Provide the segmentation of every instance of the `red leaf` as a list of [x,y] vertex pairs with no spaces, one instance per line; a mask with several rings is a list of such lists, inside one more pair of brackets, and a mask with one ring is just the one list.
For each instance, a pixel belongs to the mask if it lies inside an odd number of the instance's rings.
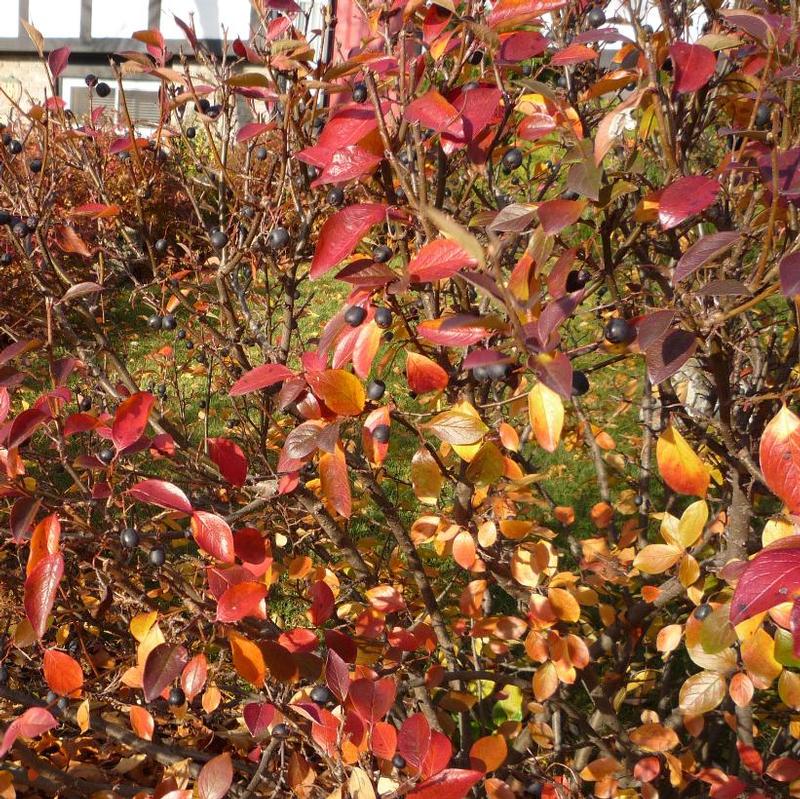
[[598,51],[577,42],[557,51],[550,61],[552,66],[564,66],[573,65],[596,59],[599,57]]
[[38,707],[32,707],[27,710],[18,718],[11,722],[4,735],[0,747],[0,758],[4,757],[11,748],[18,737],[34,738],[58,726],[58,722],[52,714],[44,708]]
[[395,681],[390,677],[385,677],[377,680],[366,678],[356,680],[351,684],[349,694],[349,701],[352,705],[354,710],[365,723],[371,726],[384,717],[394,702],[396,691]]
[[26,614],[38,638],[42,638],[47,626],[47,621],[55,600],[57,589],[63,574],[64,567],[63,558],[60,553],[46,555],[41,559],[25,580],[24,593],[24,606]]
[[766,775],[779,782],[792,782],[800,778],[800,761],[786,757],[781,757],[773,760],[768,766],[766,770]]
[[351,144],[333,153],[328,163],[324,164],[321,174],[312,182],[312,187],[317,187],[321,185],[332,183],[344,183],[374,172],[375,168],[383,159],[382,153],[377,153],[356,144]]
[[329,649],[326,658],[324,674],[327,686],[342,704],[349,693],[350,680],[348,667],[345,661],[333,649]]
[[145,740],[152,740],[155,724],[153,717],[145,708],[137,705],[132,705],[129,709],[129,717],[132,730],[141,738]]
[[763,771],[763,761],[758,751],[753,746],[745,744],[741,741],[737,741],[736,745],[739,755],[741,763],[752,772],[760,775]]
[[433,729],[431,735],[431,747],[428,755],[425,760],[422,770],[422,778],[427,779],[440,772],[448,765],[452,756],[453,748],[449,738],[445,735]]
[[438,239],[423,246],[411,260],[408,267],[409,273],[414,282],[430,282],[448,278],[463,268],[476,266],[478,262],[454,241],[447,239]]
[[690,217],[703,211],[714,203],[720,190],[719,182],[714,177],[698,176],[681,177],[664,190],[660,197],[658,215],[662,226],[665,230],[675,227]]
[[463,138],[464,132],[463,121],[458,111],[435,89],[430,89],[427,93],[411,102],[407,107],[404,118],[408,122],[418,122],[425,127],[431,129],[436,133],[447,132],[459,138]]
[[104,218],[115,218],[121,211],[120,206],[115,204],[108,205],[97,203],[86,203],[75,208],[70,212],[70,216],[81,216],[95,219]]
[[312,602],[309,612],[310,621],[314,625],[318,627],[322,625],[332,615],[335,604],[335,597],[330,587],[322,580],[318,580],[310,587],[309,592]]
[[419,773],[431,749],[431,728],[423,713],[417,713],[410,716],[404,721],[399,733],[397,743],[398,752],[403,756],[408,764]]
[[243,709],[243,716],[248,729],[253,737],[258,738],[265,734],[269,726],[272,722],[276,714],[276,708],[271,704],[267,702],[253,702],[245,705]]
[[229,587],[218,600],[216,620],[225,623],[237,622],[246,616],[253,614],[267,594],[267,587],[263,583],[249,582],[241,582]]
[[197,788],[200,799],[222,799],[228,792],[233,780],[233,769],[230,754],[226,752],[213,758],[203,766],[197,780]]
[[9,515],[9,526],[12,536],[12,540],[19,542],[23,541],[27,536],[33,526],[37,514],[42,503],[42,499],[23,496],[18,499],[14,504]]
[[681,257],[676,265],[673,277],[674,284],[688,277],[707,263],[716,258],[735,244],[741,237],[738,232],[730,231],[716,233],[704,236],[696,241]]
[[11,424],[6,445],[9,450],[17,447],[28,439],[41,425],[50,420],[51,416],[49,412],[42,408],[34,407],[20,413]]
[[487,19],[487,25],[496,30],[515,29],[554,10],[566,6],[566,0],[497,0],[492,9]]
[[316,249],[309,274],[312,279],[316,279],[350,255],[366,233],[373,226],[386,218],[386,205],[375,203],[367,203],[349,206],[336,213],[327,220],[320,231]]
[[579,219],[586,205],[584,201],[576,200],[552,200],[539,204],[537,211],[542,228],[548,235],[556,234]]
[[194,538],[200,548],[218,560],[228,563],[234,563],[234,545],[232,532],[226,521],[215,514],[203,511],[193,511],[191,519],[191,527]]
[[181,677],[181,686],[189,702],[192,702],[197,695],[203,690],[207,679],[207,660],[204,654],[200,654],[193,657],[186,665],[183,670]]
[[145,701],[151,702],[162,694],[165,688],[172,684],[184,668],[188,660],[188,653],[182,645],[172,646],[166,643],[162,643],[154,648],[148,655],[144,665],[142,680]]
[[389,761],[397,751],[397,730],[392,724],[378,720],[374,726],[371,733],[370,740],[371,751],[378,757]]
[[264,123],[252,122],[244,125],[238,130],[236,137],[237,143],[245,142],[254,138],[265,132],[269,131],[275,127],[274,123]]
[[86,244],[72,227],[61,225],[55,225],[54,230],[56,243],[63,252],[70,253],[74,253],[88,258],[92,256],[92,252]]
[[111,432],[112,440],[118,451],[124,450],[139,440],[147,427],[150,411],[154,403],[154,398],[149,392],[137,392],[125,400],[117,409]]
[[169,482],[157,479],[148,479],[138,483],[130,489],[128,493],[138,500],[164,508],[178,511],[188,514],[192,513],[192,506],[188,498],[180,488]]
[[447,372],[440,366],[430,359],[420,354],[408,351],[406,365],[406,373],[409,388],[418,394],[422,394],[432,391],[441,391],[448,385],[449,379]]
[[780,262],[779,267],[781,290],[785,297],[791,298],[800,294],[800,252],[795,252],[783,257]]
[[208,440],[210,458],[217,466],[224,478],[233,485],[240,486],[244,484],[247,476],[248,464],[245,454],[235,442],[224,438],[209,438]]
[[49,53],[48,58],[48,66],[55,81],[63,72],[67,65],[71,51],[69,47],[62,47]]
[[295,376],[289,368],[281,364],[268,363],[254,368],[242,376],[234,383],[229,392],[229,396],[239,396],[247,393],[265,388]]
[[84,680],[80,664],[68,654],[55,649],[49,649],[44,652],[43,661],[43,669],[45,680],[49,688],[59,696],[76,697],[80,695]]
[[749,561],[739,579],[731,601],[730,622],[735,625],[757,614],[789,600],[800,587],[800,535],[793,535],[776,541],[765,548]]
[[702,45],[693,45],[683,42],[676,42],[671,45],[669,50],[674,69],[674,81],[673,86],[675,93],[680,94],[694,92],[701,88],[710,80],[716,69],[716,53]]
[[480,771],[456,769],[446,769],[418,786],[406,795],[408,799],[464,799],[472,787],[482,779],[484,775]]

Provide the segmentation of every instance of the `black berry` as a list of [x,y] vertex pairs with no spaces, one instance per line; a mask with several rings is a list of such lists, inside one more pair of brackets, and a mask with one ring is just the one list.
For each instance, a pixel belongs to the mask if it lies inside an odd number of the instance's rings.
[[470,55],[468,59],[469,63],[476,66],[481,64],[483,60],[484,56],[484,52],[480,50],[474,50]]
[[168,242],[165,238],[160,238],[154,243],[154,248],[157,254],[162,255],[166,253],[168,249]]
[[354,102],[359,103],[364,103],[367,98],[367,86],[363,83],[356,83],[353,89],[352,96]]
[[175,329],[177,324],[176,317],[172,314],[168,314],[163,317],[161,321],[161,325],[162,329],[171,331]]
[[604,24],[606,20],[606,16],[604,10],[601,8],[596,6],[590,10],[587,16],[587,21],[590,26],[594,28],[598,28]]
[[334,697],[331,691],[325,685],[317,685],[311,690],[310,695],[313,702],[322,706],[330,704],[334,701]]
[[389,261],[393,254],[391,249],[385,245],[378,245],[373,249],[372,254],[373,260],[379,263],[384,263]]
[[344,200],[344,191],[340,187],[336,186],[328,190],[327,201],[330,205],[339,206],[343,204]]
[[269,244],[272,249],[281,249],[289,243],[290,238],[288,230],[284,227],[276,227],[269,233]]
[[90,410],[92,406],[92,401],[90,397],[85,396],[80,399],[79,406],[79,411],[86,412]]
[[494,363],[487,366],[488,377],[493,380],[506,380],[511,371],[511,366],[507,363]]
[[172,706],[181,706],[185,703],[186,699],[184,691],[179,687],[173,687],[170,691],[168,697],[168,704]]
[[388,424],[382,424],[375,427],[372,432],[372,436],[375,441],[379,443],[387,443],[390,436],[390,429]]
[[272,732],[272,736],[278,739],[284,739],[288,737],[290,733],[289,726],[285,723],[279,723],[273,728]]
[[392,313],[388,308],[381,306],[375,309],[375,321],[378,327],[384,329],[388,328],[391,326],[393,318]]
[[43,164],[41,159],[36,158],[31,160],[29,164],[29,167],[32,173],[40,173]]
[[697,619],[701,621],[708,617],[712,612],[712,607],[708,603],[704,603],[697,607],[694,614]]
[[166,558],[165,551],[160,548],[154,548],[150,550],[149,556],[149,560],[152,565],[158,567],[162,566],[165,562]]
[[160,330],[162,327],[162,319],[160,315],[154,314],[148,318],[147,322],[148,326],[153,330]]
[[386,388],[384,381],[377,379],[370,382],[367,387],[367,395],[370,400],[376,401],[381,399],[385,392]]
[[480,382],[486,381],[489,377],[489,369],[485,366],[476,366],[472,371],[473,377],[475,381]]
[[584,270],[573,270],[569,272],[566,281],[566,290],[569,292],[574,292],[584,288],[590,278],[590,274]]
[[502,161],[504,168],[508,171],[512,171],[518,168],[522,163],[523,158],[521,150],[515,147],[507,151],[504,155]]
[[95,91],[98,97],[104,98],[110,95],[111,89],[107,83],[103,82],[100,82],[95,85]]
[[85,76],[84,80],[87,87],[91,88],[95,86],[98,82],[98,78],[94,74],[90,73]]
[[363,322],[367,315],[366,311],[363,307],[357,306],[350,306],[344,314],[344,319],[350,326],[355,327],[359,326]]
[[403,769],[406,765],[406,761],[404,757],[399,754],[395,754],[392,759],[392,764],[395,768],[399,769]]
[[758,106],[755,117],[755,124],[757,128],[762,128],[766,127],[770,120],[771,115],[771,111],[769,106],[765,104],[762,104]]
[[626,320],[620,317],[615,317],[606,324],[604,331],[604,337],[609,343],[618,344],[629,343],[635,338],[636,332],[632,325]]
[[120,541],[123,547],[130,549],[135,548],[138,544],[140,539],[138,532],[135,528],[129,527],[123,529],[120,534]]
[[266,147],[260,146],[255,149],[254,154],[257,160],[262,161],[266,159],[268,154]]
[[590,387],[589,379],[585,373],[581,371],[575,370],[572,375],[572,392],[573,396],[581,396],[587,393]]
[[102,448],[98,453],[98,457],[100,461],[104,464],[108,465],[113,461],[114,457],[114,450],[110,448]]
[[211,234],[210,239],[212,246],[217,250],[222,250],[226,245],[228,241],[228,237],[226,233],[220,230],[216,230]]
[[191,126],[186,129],[186,134],[187,138],[192,139],[194,139],[196,135],[196,131],[195,127]]

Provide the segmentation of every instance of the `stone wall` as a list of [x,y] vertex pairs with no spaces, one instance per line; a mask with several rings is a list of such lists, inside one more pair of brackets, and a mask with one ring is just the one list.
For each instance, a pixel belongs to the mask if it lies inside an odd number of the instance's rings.
[[30,98],[41,99],[50,91],[44,66],[37,57],[15,56],[9,57],[0,57],[0,122],[4,122],[8,117],[15,102],[26,111],[32,103]]

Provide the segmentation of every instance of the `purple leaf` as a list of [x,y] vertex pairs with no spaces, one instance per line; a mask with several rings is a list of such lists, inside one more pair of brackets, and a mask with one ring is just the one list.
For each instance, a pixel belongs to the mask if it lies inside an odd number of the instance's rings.
[[716,258],[731,247],[740,239],[740,233],[731,231],[711,234],[701,238],[692,245],[681,257],[677,263],[673,277],[673,283],[677,283],[686,278],[710,261]]
[[659,220],[664,230],[673,228],[692,216],[703,211],[714,203],[720,190],[720,186],[716,178],[705,176],[687,176],[679,179],[666,188],[661,196],[659,204]]
[[791,298],[800,294],[800,252],[796,252],[784,256],[780,262],[779,267],[781,290],[785,297]]

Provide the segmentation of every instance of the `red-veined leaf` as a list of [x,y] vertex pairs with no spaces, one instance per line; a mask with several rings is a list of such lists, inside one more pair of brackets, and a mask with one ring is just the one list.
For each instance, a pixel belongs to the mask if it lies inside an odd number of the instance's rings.
[[791,513],[800,513],[800,417],[783,405],[778,413],[773,417],[764,430],[760,441],[759,454],[760,465],[766,482],[772,492],[784,502]]
[[271,704],[267,702],[253,702],[245,705],[243,709],[243,716],[247,727],[253,737],[258,738],[262,736],[266,733],[276,714],[276,708]]
[[344,451],[340,443],[332,453],[326,452],[321,453],[319,460],[319,470],[322,493],[340,515],[348,518],[352,512],[352,499],[347,466]]
[[720,190],[720,185],[716,178],[698,175],[680,178],[671,184],[663,192],[659,200],[658,213],[660,222],[664,230],[673,228],[680,224],[687,219],[705,210],[715,202]]
[[211,759],[203,766],[197,780],[197,788],[200,799],[221,799],[229,792],[233,779],[233,768],[230,754],[226,752]]
[[123,450],[139,440],[147,427],[150,411],[154,403],[154,397],[149,392],[137,392],[125,400],[117,409],[112,427],[111,437],[118,451]]
[[188,654],[185,648],[179,645],[172,646],[166,643],[162,643],[151,650],[144,664],[142,682],[145,700],[150,703],[159,696],[181,673],[188,660]]
[[365,390],[361,381],[354,374],[342,369],[329,369],[318,372],[307,372],[306,378],[309,385],[314,393],[330,410],[339,415],[346,416],[356,416],[363,410],[366,400]]
[[350,685],[349,700],[355,711],[364,722],[371,725],[380,720],[386,715],[394,702],[396,691],[395,681],[390,677],[385,677],[375,680],[364,678],[356,680]]
[[417,772],[421,771],[424,763],[430,751],[431,745],[431,728],[423,713],[415,713],[408,717],[403,723],[400,729],[397,740],[397,749],[400,755],[404,757],[408,765]]
[[185,666],[181,675],[181,686],[187,698],[188,702],[192,702],[197,695],[202,691],[206,683],[207,677],[207,660],[205,655],[201,653],[193,657]]
[[336,213],[327,220],[320,231],[309,275],[312,279],[316,279],[350,255],[369,229],[386,217],[386,205],[375,203],[366,203],[349,206]]
[[44,652],[43,661],[44,678],[49,688],[57,695],[72,698],[80,696],[84,681],[83,674],[80,664],[68,654],[55,649],[49,649]]
[[418,394],[422,394],[432,391],[441,391],[448,385],[449,379],[447,372],[430,358],[415,352],[409,351],[406,356],[406,374],[409,388]]
[[24,604],[26,615],[32,627],[38,638],[42,638],[46,629],[48,617],[54,604],[58,586],[63,575],[64,565],[63,558],[60,552],[43,557],[25,580],[24,595]]
[[315,626],[319,627],[332,615],[335,604],[335,597],[330,587],[322,580],[316,580],[310,588],[309,592],[312,603],[308,613],[311,623]]
[[676,265],[672,281],[676,283],[688,277],[709,262],[717,258],[735,244],[741,237],[739,233],[734,231],[725,231],[704,236],[694,243],[681,257]]
[[474,785],[478,783],[484,776],[482,772],[478,771],[458,769],[445,769],[416,787],[406,795],[407,799],[464,799]]
[[231,623],[236,622],[249,615],[253,615],[261,602],[267,596],[267,588],[265,584],[253,582],[241,582],[227,588],[218,601],[217,607],[216,620],[225,623]]
[[57,80],[63,72],[67,65],[71,51],[70,47],[62,47],[50,52],[47,59],[49,69],[54,80]]
[[266,363],[247,372],[234,383],[229,392],[229,396],[238,396],[265,388],[295,376],[293,371],[281,364]]
[[75,229],[69,226],[59,224],[54,226],[55,242],[63,252],[77,254],[87,258],[92,256],[92,252],[87,245],[75,230]]
[[324,673],[327,686],[340,702],[343,703],[347,696],[349,691],[350,682],[348,666],[338,653],[331,649],[329,649],[326,657]]
[[57,720],[47,709],[40,707],[33,707],[28,709],[18,718],[11,722],[4,735],[0,747],[0,758],[4,757],[12,747],[18,737],[29,738],[35,738],[58,726]]
[[218,515],[203,511],[193,511],[191,518],[191,526],[193,537],[201,549],[218,560],[228,563],[234,563],[234,545],[232,532],[226,521]]
[[436,133],[447,132],[462,139],[464,132],[463,121],[458,111],[435,89],[429,89],[425,94],[411,102],[406,109],[404,117],[407,122],[418,122],[423,126],[432,130]]
[[716,66],[716,53],[702,45],[693,45],[683,42],[675,42],[670,46],[669,51],[674,69],[674,81],[673,86],[675,93],[680,94],[694,92],[706,85],[714,73]]
[[34,434],[38,428],[51,419],[51,415],[47,409],[35,407],[21,412],[14,420],[11,424],[6,445],[9,450],[18,447]]
[[245,483],[248,467],[247,459],[241,448],[234,441],[219,437],[207,439],[209,447],[209,455],[218,468],[223,477],[234,486],[240,486]]
[[129,711],[129,717],[131,728],[138,737],[148,741],[152,739],[155,727],[155,723],[153,717],[145,708],[138,705],[131,705]]
[[148,479],[138,483],[131,488],[128,493],[139,501],[156,505],[163,508],[179,511],[188,514],[192,513],[193,508],[188,498],[180,488],[167,481],[156,479]]

